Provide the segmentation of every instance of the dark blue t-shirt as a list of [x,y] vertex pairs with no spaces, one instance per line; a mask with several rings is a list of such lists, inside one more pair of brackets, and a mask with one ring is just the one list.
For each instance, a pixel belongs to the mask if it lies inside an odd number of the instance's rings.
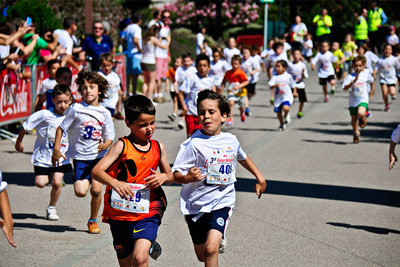
[[111,52],[114,46],[112,41],[110,37],[106,35],[103,35],[100,43],[97,42],[94,36],[95,35],[87,35],[83,42],[82,48],[86,53],[86,55],[92,57],[91,65],[92,67],[92,71],[96,71],[99,70],[99,64],[100,66],[99,58],[101,54],[107,52]]

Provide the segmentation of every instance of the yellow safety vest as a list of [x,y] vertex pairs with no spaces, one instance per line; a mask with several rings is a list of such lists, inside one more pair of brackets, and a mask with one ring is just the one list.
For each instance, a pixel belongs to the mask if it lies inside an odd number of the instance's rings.
[[[320,20],[321,16],[320,15],[316,15],[313,20],[313,23],[317,22],[316,35],[316,36],[320,36],[326,34],[330,34],[331,32],[330,28],[332,25],[332,18],[328,15],[327,15],[322,19],[324,20]],[[329,26],[330,27],[326,27],[324,22],[326,22]]]
[[356,21],[355,28],[355,39],[358,40],[366,40],[368,37],[368,25],[366,19],[362,16],[360,16],[359,19],[360,19],[360,23],[358,24]]
[[374,32],[378,30],[378,27],[381,23],[382,22],[381,17],[381,13],[383,12],[382,8],[379,8],[377,11],[369,10],[368,19],[368,29],[370,32]]

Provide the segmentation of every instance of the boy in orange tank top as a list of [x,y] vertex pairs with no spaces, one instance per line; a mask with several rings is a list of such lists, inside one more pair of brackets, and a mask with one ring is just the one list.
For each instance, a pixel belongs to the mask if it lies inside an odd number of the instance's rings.
[[[173,182],[173,175],[166,156],[165,148],[163,144],[151,139],[155,129],[155,108],[150,99],[143,96],[139,95],[130,97],[124,105],[125,111],[126,125],[132,131],[129,136],[120,138],[92,170],[92,177],[96,180],[107,185],[104,198],[103,222],[109,223],[113,238],[113,244],[116,251],[120,266],[148,266],[148,255],[155,259],[161,254],[161,248],[155,240],[162,217],[167,205],[165,194],[160,185]],[[160,171],[155,170],[159,167]]]

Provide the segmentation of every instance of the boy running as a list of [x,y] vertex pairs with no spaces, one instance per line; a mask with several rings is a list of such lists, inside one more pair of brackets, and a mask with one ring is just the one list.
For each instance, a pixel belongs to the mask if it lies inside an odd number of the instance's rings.
[[[299,50],[294,50],[293,53],[293,62],[289,63],[289,65],[288,72],[292,75],[294,80],[295,80],[296,85],[295,86],[297,89],[297,93],[299,97],[299,109],[297,115],[298,119],[303,117],[302,109],[303,111],[304,103],[307,102],[307,98],[305,90],[305,84],[303,80],[304,79],[309,77],[306,65],[301,61],[302,59],[301,51]],[[288,118],[290,118],[289,115]]]
[[[92,176],[97,181],[107,185],[104,198],[103,222],[109,223],[113,238],[113,242],[120,266],[148,266],[148,259],[149,251],[152,247],[152,257],[157,258],[161,252],[161,248],[155,241],[158,229],[167,204],[166,197],[161,185],[173,182],[173,176],[168,161],[164,145],[152,139],[155,128],[155,118],[156,110],[151,100],[143,96],[139,95],[130,97],[124,105],[126,121],[126,125],[131,131],[130,135],[119,139],[93,169]],[[159,250],[155,256],[155,249]],[[159,166],[160,172],[156,171]]]
[[43,104],[46,100],[46,93],[47,91],[51,92],[57,83],[56,78],[56,73],[57,71],[60,67],[60,61],[56,59],[52,59],[47,62],[47,69],[49,76],[49,77],[42,82],[42,85],[38,94],[35,100],[35,111],[38,111],[42,109]]
[[253,162],[242,149],[238,140],[233,134],[221,132],[222,124],[227,120],[229,111],[229,104],[223,96],[209,90],[199,92],[197,106],[202,130],[197,131],[193,136],[182,143],[172,170],[174,174],[175,182],[182,184],[180,199],[180,209],[186,220],[198,260],[205,263],[205,266],[218,266],[218,252],[223,253],[226,247],[226,241],[225,232],[235,204],[235,190],[234,183],[236,179],[235,173],[237,161],[257,178],[255,190],[259,199],[266,188],[266,182],[264,177]]

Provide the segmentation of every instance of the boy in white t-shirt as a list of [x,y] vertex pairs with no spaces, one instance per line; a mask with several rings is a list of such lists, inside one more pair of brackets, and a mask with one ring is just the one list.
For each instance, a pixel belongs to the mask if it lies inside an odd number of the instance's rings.
[[297,93],[299,97],[299,109],[297,115],[298,119],[303,117],[302,109],[303,111],[304,103],[307,102],[307,98],[305,90],[305,84],[303,80],[304,79],[309,77],[306,65],[300,60],[302,60],[302,56],[300,50],[294,50],[293,53],[293,62],[289,63],[288,73],[292,75],[296,83]]
[[46,100],[46,92],[49,91],[53,90],[54,86],[57,84],[56,77],[56,73],[58,69],[59,69],[61,65],[60,61],[56,59],[52,59],[47,62],[47,71],[49,75],[49,77],[42,82],[42,85],[35,100],[35,111],[37,111],[41,110],[43,105]]
[[236,42],[234,37],[230,37],[228,41],[228,47],[226,47],[223,51],[225,60],[230,64],[231,62],[232,57],[235,55],[240,55],[240,51],[237,47],[236,49]]
[[[112,117],[115,115],[120,114],[122,117],[121,110],[121,102],[120,102],[122,98],[123,92],[121,88],[121,80],[117,73],[115,73],[112,69],[114,65],[114,59],[112,53],[104,53],[100,55],[99,61],[101,66],[101,71],[97,72],[107,80],[109,87],[106,94],[107,98],[103,99],[101,105],[107,108],[110,112]],[[115,114],[115,110],[117,110],[117,114]]]
[[397,161],[397,157],[395,153],[395,150],[396,144],[400,143],[400,123],[398,126],[393,132],[391,136],[391,139],[389,151],[389,170],[393,170],[392,169]]
[[242,51],[242,61],[240,66],[241,68],[245,73],[246,74],[249,81],[248,85],[246,87],[247,91],[247,95],[245,97],[245,115],[249,117],[251,113],[249,107],[249,101],[255,94],[256,79],[255,75],[260,72],[260,65],[259,63],[257,64],[251,55],[251,51],[249,47],[245,46],[244,46],[241,51]]
[[399,39],[397,35],[396,34],[396,30],[395,26],[390,26],[389,29],[389,35],[386,36],[386,42],[389,44],[394,46],[395,45],[399,43]]
[[191,53],[186,53],[182,55],[182,66],[180,66],[176,69],[175,76],[175,80],[177,91],[178,94],[181,86],[181,85],[187,77],[192,75],[193,74],[197,73],[197,69],[193,66],[193,59]]
[[[73,159],[74,169],[74,187],[75,195],[79,197],[85,197],[90,187],[90,192],[92,197],[91,204],[91,211],[88,223],[89,233],[96,234],[100,233],[97,223],[97,217],[101,202],[102,183],[91,179],[90,173],[92,169],[96,164],[105,154],[107,149],[112,143],[115,136],[114,126],[110,112],[104,107],[100,105],[106,94],[108,87],[107,80],[97,73],[93,72],[81,71],[78,76],[76,82],[78,86],[78,90],[82,95],[83,102],[73,104],[69,109],[64,120],[57,129],[52,160],[53,165],[57,166],[61,157],[66,158],[66,156]],[[68,132],[69,148],[65,156],[60,150],[60,144],[61,138],[64,132]]]
[[336,68],[338,67],[337,62],[337,58],[333,53],[329,51],[329,43],[325,41],[326,42],[322,42],[320,52],[318,52],[316,56],[312,59],[312,70],[316,70],[315,69],[316,64],[318,64],[318,70],[319,84],[322,86],[324,95],[324,102],[328,102],[329,100],[328,92],[327,87],[327,83],[329,82],[332,88],[331,92],[335,92],[335,85],[336,83],[334,75],[335,75],[335,70],[332,65],[332,63],[336,63]]
[[351,117],[351,122],[353,129],[354,134],[353,139],[353,143],[359,143],[360,139],[360,132],[358,126],[362,128],[366,127],[366,111],[368,107],[369,99],[373,97],[369,89],[370,84],[374,82],[374,79],[372,75],[366,68],[366,60],[364,56],[357,56],[353,61],[352,65],[353,65],[354,72],[351,73],[345,78],[342,86],[344,90],[349,90],[349,110]]
[[213,58],[211,62],[210,63],[210,69],[209,76],[213,78],[214,84],[216,87],[217,92],[222,95],[224,93],[221,89],[221,84],[223,80],[224,76],[227,71],[231,69],[231,65],[222,57],[222,54],[220,50],[214,47],[213,52]]
[[226,246],[225,232],[235,204],[235,190],[234,183],[236,179],[235,173],[237,161],[257,178],[255,190],[259,199],[266,188],[266,182],[264,177],[253,162],[242,149],[238,140],[233,134],[221,132],[222,125],[227,119],[230,107],[225,97],[209,90],[204,90],[198,94],[197,108],[202,129],[196,132],[193,136],[182,143],[172,170],[174,174],[175,182],[182,184],[180,199],[180,208],[188,225],[197,258],[207,266],[218,266],[218,253],[224,253]]
[[[72,101],[72,93],[68,86],[64,85],[57,85],[52,89],[54,108],[52,111],[46,109],[35,112],[24,122],[18,136],[15,146],[16,151],[21,152],[25,151],[22,142],[26,132],[36,129],[37,138],[35,144],[31,162],[34,166],[35,178],[35,185],[40,188],[44,188],[49,182],[52,176],[52,187],[50,195],[50,201],[46,211],[46,216],[48,220],[59,220],[56,209],[56,203],[61,193],[61,189],[64,173],[72,172],[72,167],[69,159],[61,160],[58,167],[53,167],[51,160],[54,144],[56,130],[65,117],[64,113],[69,107]],[[61,139],[61,152],[64,153],[68,150],[68,140],[66,132]]]
[[313,54],[313,45],[312,36],[311,34],[307,34],[304,41],[302,45],[302,53],[303,57],[308,61],[306,62],[311,62],[311,61]]
[[[284,50],[284,44],[280,42],[275,42],[272,47],[274,52],[269,55],[266,61],[266,69],[269,80],[270,78],[271,80],[272,76],[276,74],[275,70],[275,66],[276,62],[280,60],[284,60],[288,62],[287,54]],[[271,88],[271,95],[270,102],[273,106],[274,100],[274,89]]]

